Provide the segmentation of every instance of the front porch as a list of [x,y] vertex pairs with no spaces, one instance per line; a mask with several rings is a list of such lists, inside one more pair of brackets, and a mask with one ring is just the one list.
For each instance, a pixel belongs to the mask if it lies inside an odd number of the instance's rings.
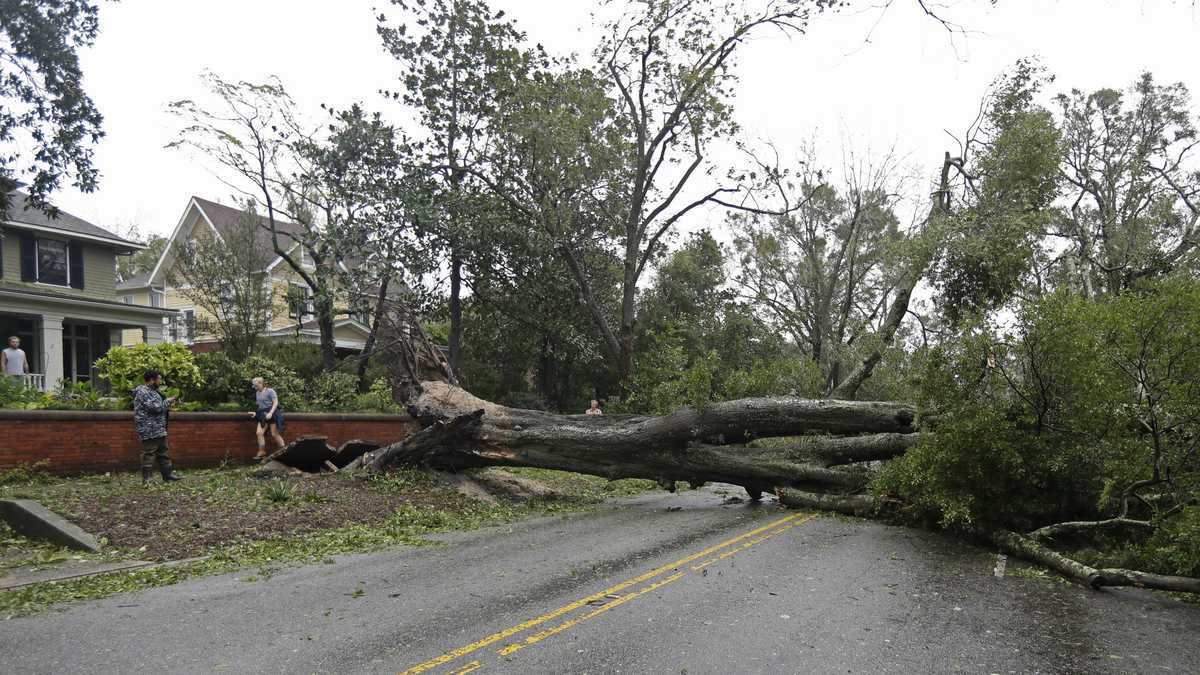
[[28,359],[30,374],[23,377],[27,387],[43,391],[53,390],[61,382],[94,382],[96,378],[93,364],[113,346],[122,344],[122,332],[129,329],[141,330],[145,342],[152,344],[163,341],[163,319],[170,311],[98,300],[37,296],[26,293],[10,296],[0,290],[0,338],[5,341],[12,336],[18,337]]

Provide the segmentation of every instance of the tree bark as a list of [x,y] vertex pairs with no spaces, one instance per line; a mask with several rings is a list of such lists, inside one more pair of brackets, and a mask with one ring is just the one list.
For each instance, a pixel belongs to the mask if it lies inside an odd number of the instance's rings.
[[451,254],[450,267],[450,284],[449,313],[450,323],[448,339],[448,359],[450,366],[454,371],[458,373],[461,349],[462,319],[461,284],[462,280],[462,259],[455,249]]
[[1010,554],[1038,563],[1095,589],[1110,586],[1130,586],[1178,592],[1200,593],[1200,579],[1156,574],[1124,569],[1097,569],[1071,559],[1048,548],[1029,537],[1007,531],[994,533],[992,540],[1003,550]]
[[[673,485],[674,481],[731,483],[745,487],[752,494],[786,486],[817,490],[853,491],[864,486],[864,474],[834,469],[820,463],[854,456],[855,444],[815,443],[804,448],[810,454],[789,456],[787,450],[719,444],[726,438],[792,436],[815,432],[845,434],[873,433],[907,435],[913,431],[914,410],[901,404],[798,399],[747,399],[711,404],[701,409],[685,408],[666,416],[562,415],[503,407],[480,399],[457,387],[439,382],[424,382],[420,396],[409,405],[409,411],[427,428],[376,455],[376,469],[395,463],[419,464],[449,470],[483,466],[524,466],[572,471],[611,478],[646,478]],[[868,436],[860,445],[878,455],[884,445],[893,457],[908,440]]]
[[379,332],[383,322],[391,278],[391,274],[385,274],[382,279],[379,286],[369,332],[357,365],[357,385],[360,393],[365,393],[368,387],[367,376],[370,360],[376,347]]

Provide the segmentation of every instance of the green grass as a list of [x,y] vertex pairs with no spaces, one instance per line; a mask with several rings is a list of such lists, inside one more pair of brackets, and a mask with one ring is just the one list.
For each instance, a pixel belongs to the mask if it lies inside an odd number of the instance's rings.
[[[659,489],[652,481],[608,481],[601,478],[534,469],[511,469],[511,473],[541,482],[553,491],[550,495],[520,502],[483,503],[455,493],[437,473],[419,470],[399,470],[361,480],[362,487],[402,496],[421,495],[425,504],[404,503],[387,516],[373,523],[359,523],[298,534],[255,539],[241,538],[208,548],[201,559],[163,566],[59,582],[42,583],[10,591],[0,591],[0,619],[35,613],[65,602],[97,599],[128,592],[173,584],[189,578],[253,569],[246,581],[269,577],[273,572],[287,565],[335,562],[335,556],[378,551],[397,546],[432,546],[426,535],[455,530],[471,530],[537,516],[589,510],[598,507],[604,500]],[[283,480],[266,483],[249,480],[245,469],[188,472],[188,480],[168,487],[149,488],[191,490],[208,501],[240,505],[248,509],[319,508],[328,499],[314,490]],[[145,496],[147,490],[118,476],[106,475],[48,480],[36,478],[0,487],[0,495],[22,493],[53,508],[69,509],[81,499]],[[138,550],[125,550],[107,554],[112,557],[137,557]],[[47,557],[62,555],[48,550]]]

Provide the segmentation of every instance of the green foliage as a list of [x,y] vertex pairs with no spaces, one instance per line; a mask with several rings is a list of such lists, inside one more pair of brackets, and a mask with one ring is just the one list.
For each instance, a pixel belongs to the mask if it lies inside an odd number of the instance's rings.
[[41,392],[25,387],[21,378],[5,376],[0,376],[0,408],[36,408],[43,399]]
[[[1160,509],[1200,496],[1200,466],[1195,457],[1195,439],[1200,430],[1200,326],[1200,281],[1187,275],[1173,275],[1099,302],[1061,291],[1021,307],[1013,335],[998,335],[984,328],[967,326],[959,339],[931,349],[915,382],[920,403],[940,417],[936,431],[898,460],[888,463],[872,485],[876,494],[900,497],[910,515],[948,527],[1000,527],[1021,530],[1063,520],[1111,517],[1120,513],[1126,489],[1137,481],[1162,480],[1165,501],[1130,502],[1132,517],[1153,518]],[[1163,519],[1163,530],[1137,555],[1186,567],[1196,548],[1179,543],[1194,523],[1177,514]]]
[[1050,112],[1034,104],[1033,98],[1046,80],[1039,66],[1022,60],[1013,71],[1000,78],[988,105],[983,132],[989,139],[967,171],[973,175],[967,204],[938,224],[945,229],[945,246],[934,270],[934,281],[940,293],[942,310],[953,323],[969,315],[998,308],[1008,301],[1025,281],[1051,216],[1050,205],[1058,195],[1059,164],[1064,154],[1059,131]]
[[314,343],[288,340],[274,340],[264,343],[257,348],[255,354],[282,365],[294,372],[297,376],[304,380],[310,380],[324,371],[320,346]]
[[1163,520],[1158,528],[1151,537],[1141,548],[1142,554],[1147,561],[1146,568],[1168,574],[1195,577],[1200,577],[1200,506],[1191,506],[1184,509],[1179,513]]
[[401,407],[394,400],[391,387],[385,378],[381,377],[371,382],[367,392],[357,396],[353,410],[361,412],[372,411],[390,413],[401,411]]
[[247,407],[252,401],[252,387],[245,376],[243,367],[223,352],[211,352],[198,355],[196,360],[204,385],[184,391],[184,399],[212,406],[232,402]]
[[116,403],[110,399],[106,400],[100,392],[87,382],[80,382],[62,381],[41,407],[48,409],[97,410],[114,407],[111,403]]
[[319,375],[308,382],[307,391],[307,400],[324,410],[335,411],[349,411],[354,409],[359,397],[357,386],[357,378],[349,373],[335,372],[327,372]]
[[274,480],[262,493],[263,498],[269,502],[278,504],[288,502],[295,498],[295,490],[290,484],[282,480]]
[[32,463],[22,463],[7,469],[0,470],[0,485],[14,485],[46,482],[50,480],[48,473],[50,462],[48,458]]
[[102,136],[102,116],[84,90],[77,50],[92,45],[98,31],[98,9],[96,3],[85,0],[62,2],[37,2],[29,0],[3,0],[0,4],[0,38],[5,64],[0,82],[0,221],[5,220],[17,181],[27,184],[30,206],[54,213],[48,198],[68,178],[81,192],[91,192],[97,187],[98,173],[92,162],[93,146]]
[[298,410],[304,408],[306,387],[304,382],[290,367],[263,356],[255,355],[247,359],[242,365],[242,376],[248,382],[255,377],[262,377],[267,387],[274,389],[278,395],[281,408],[285,410]]
[[151,369],[159,370],[163,375],[166,386],[187,390],[194,390],[204,385],[203,377],[196,363],[195,356],[184,345],[177,343],[161,343],[156,345],[142,344],[129,347],[113,347],[95,363],[98,375],[110,383],[113,395],[125,399],[130,397],[133,389],[144,383],[144,373]]

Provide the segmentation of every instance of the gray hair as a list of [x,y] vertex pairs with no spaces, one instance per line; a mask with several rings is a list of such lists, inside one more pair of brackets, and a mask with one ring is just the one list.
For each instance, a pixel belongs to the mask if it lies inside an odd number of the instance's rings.
[[265,384],[265,380],[261,377],[255,377],[253,378],[252,379],[252,383],[255,384]]

